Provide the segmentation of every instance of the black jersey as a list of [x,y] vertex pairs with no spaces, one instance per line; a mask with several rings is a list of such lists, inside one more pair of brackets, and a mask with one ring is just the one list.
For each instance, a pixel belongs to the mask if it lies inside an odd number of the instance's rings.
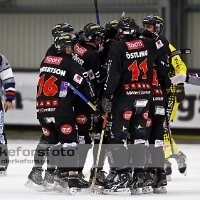
[[45,55],[45,57],[48,56],[53,55],[57,53],[57,51],[55,47],[55,44],[52,44],[47,51]]
[[64,53],[60,54],[56,54],[53,56],[49,56],[45,57],[41,63],[40,70],[39,78],[37,88],[37,117],[47,117],[58,116],[56,117],[70,116],[73,111],[71,103],[74,97],[73,91],[67,87],[66,81],[70,83],[81,91],[86,97],[91,102],[95,101],[94,92],[89,82],[83,77],[86,73],[83,67],[82,67],[68,55]]
[[168,48],[168,42],[164,36],[157,36],[157,39],[149,38],[134,38],[130,36],[126,36],[119,41],[114,43],[110,48],[109,57],[110,63],[108,75],[104,89],[104,94],[107,98],[111,98],[112,95],[117,98],[123,99],[129,97],[129,98],[139,96],[142,98],[151,99],[152,96],[151,91],[152,80],[153,70],[153,64],[156,59],[164,55]]
[[76,46],[76,55],[74,58],[79,64],[83,66],[86,71],[87,71],[90,82],[91,81],[95,87],[96,88],[98,87],[99,71],[100,66],[100,62],[98,54],[95,50],[95,48],[91,45],[84,43],[78,43]]
[[159,105],[165,103],[166,93],[166,89],[169,89],[171,85],[171,81],[168,75],[170,68],[171,58],[170,60],[171,54],[171,52],[169,48],[165,55],[158,59],[157,58],[154,64],[152,82],[152,93],[153,97],[152,101],[156,104]]

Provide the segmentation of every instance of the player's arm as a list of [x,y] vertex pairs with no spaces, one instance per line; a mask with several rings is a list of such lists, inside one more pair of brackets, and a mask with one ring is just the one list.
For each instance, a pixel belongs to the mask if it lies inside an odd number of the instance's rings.
[[[185,64],[182,60],[179,55],[178,55],[171,57],[172,61],[173,62],[171,62],[175,72],[175,76],[171,78],[172,83],[176,84],[183,83],[184,83],[186,78],[187,68]],[[174,46],[171,44],[169,44],[169,47],[172,53],[175,49],[176,50]]]

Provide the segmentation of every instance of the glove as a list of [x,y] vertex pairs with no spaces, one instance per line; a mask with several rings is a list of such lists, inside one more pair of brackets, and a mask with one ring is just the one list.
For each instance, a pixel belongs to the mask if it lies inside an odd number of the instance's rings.
[[186,74],[179,74],[175,76],[171,78],[170,78],[172,83],[175,84],[181,83],[185,82],[186,78]]
[[144,35],[143,34],[146,29],[142,27],[138,27],[140,28],[136,28],[136,34],[140,35]]
[[156,33],[152,33],[152,32],[142,27],[138,27],[140,28],[136,28],[136,33],[139,37],[141,35],[145,37],[157,39],[158,35]]
[[95,118],[100,118],[102,114],[102,110],[99,104],[100,103],[96,104],[96,111],[94,111],[94,114]]
[[106,112],[110,113],[112,108],[112,104],[109,99],[105,98],[102,98],[102,108],[104,112]]
[[182,103],[185,98],[185,94],[184,85],[182,84],[178,84],[177,86],[175,95],[177,103]]

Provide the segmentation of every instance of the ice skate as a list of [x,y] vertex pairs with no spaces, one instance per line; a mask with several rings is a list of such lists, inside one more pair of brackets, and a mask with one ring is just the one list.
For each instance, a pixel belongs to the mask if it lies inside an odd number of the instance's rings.
[[42,168],[33,168],[29,175],[28,176],[28,180],[25,184],[26,187],[36,190],[40,191],[44,191],[45,187],[44,189],[44,181],[42,177],[42,172],[43,172]]
[[71,195],[83,194],[87,192],[87,188],[89,188],[90,184],[90,182],[89,182],[84,179],[84,175],[81,173],[79,173],[79,174],[71,176],[70,175],[68,181],[69,191]]
[[166,186],[167,186],[166,174],[165,171],[158,171],[160,172],[156,172],[156,180],[152,187],[153,189],[153,193],[160,194],[166,194],[167,192]]
[[6,176],[7,174],[6,167],[2,166],[0,166],[0,176]]
[[55,190],[59,192],[64,192],[69,193],[68,182],[68,175],[69,177],[68,173],[62,173],[58,170],[56,170],[54,177],[54,185],[53,190]]
[[45,173],[44,179],[44,183],[45,191],[50,191],[54,190],[54,183],[55,183],[54,179],[54,175],[55,175],[53,171],[50,171],[46,170]]
[[172,168],[171,165],[172,165],[167,159],[165,162],[165,166],[164,167],[166,175],[167,181],[171,181]]
[[[105,177],[106,172],[102,170],[100,170],[98,169],[96,176],[96,181],[94,187],[92,191],[93,194],[99,195],[103,193],[104,188],[105,184],[105,180],[106,176]],[[94,169],[95,168],[91,169],[90,181],[91,183],[94,176]]]
[[142,188],[142,194],[146,194],[154,192],[153,191],[152,187],[151,187],[154,181],[153,182],[153,177],[151,176],[153,176],[150,171],[146,171],[148,172],[145,172],[144,177],[144,184]]
[[132,176],[130,172],[121,172],[111,171],[108,175],[105,180],[105,185],[104,189],[103,194],[111,195],[115,194],[116,195],[131,195],[131,192],[130,185],[132,181]]
[[179,172],[182,174],[184,174],[186,177],[187,169],[187,160],[186,156],[183,152],[179,151],[179,153],[178,153],[176,158],[175,156],[175,159],[177,163]]
[[[96,179],[96,181],[95,185],[98,186],[104,186],[105,185],[105,181],[106,175],[105,177],[106,172],[102,170],[97,170]],[[91,170],[90,180],[91,182],[94,176],[94,168]]]
[[133,176],[133,181],[131,191],[131,195],[141,195],[142,193],[142,189],[144,186],[144,180],[145,176],[144,178],[144,173],[134,173]]

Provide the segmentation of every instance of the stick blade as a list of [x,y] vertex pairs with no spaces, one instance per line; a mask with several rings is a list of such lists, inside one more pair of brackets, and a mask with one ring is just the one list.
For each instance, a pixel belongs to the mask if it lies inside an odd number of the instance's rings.
[[190,54],[191,53],[191,49],[187,48],[185,49],[178,49],[172,52],[171,53],[171,57],[182,54]]

